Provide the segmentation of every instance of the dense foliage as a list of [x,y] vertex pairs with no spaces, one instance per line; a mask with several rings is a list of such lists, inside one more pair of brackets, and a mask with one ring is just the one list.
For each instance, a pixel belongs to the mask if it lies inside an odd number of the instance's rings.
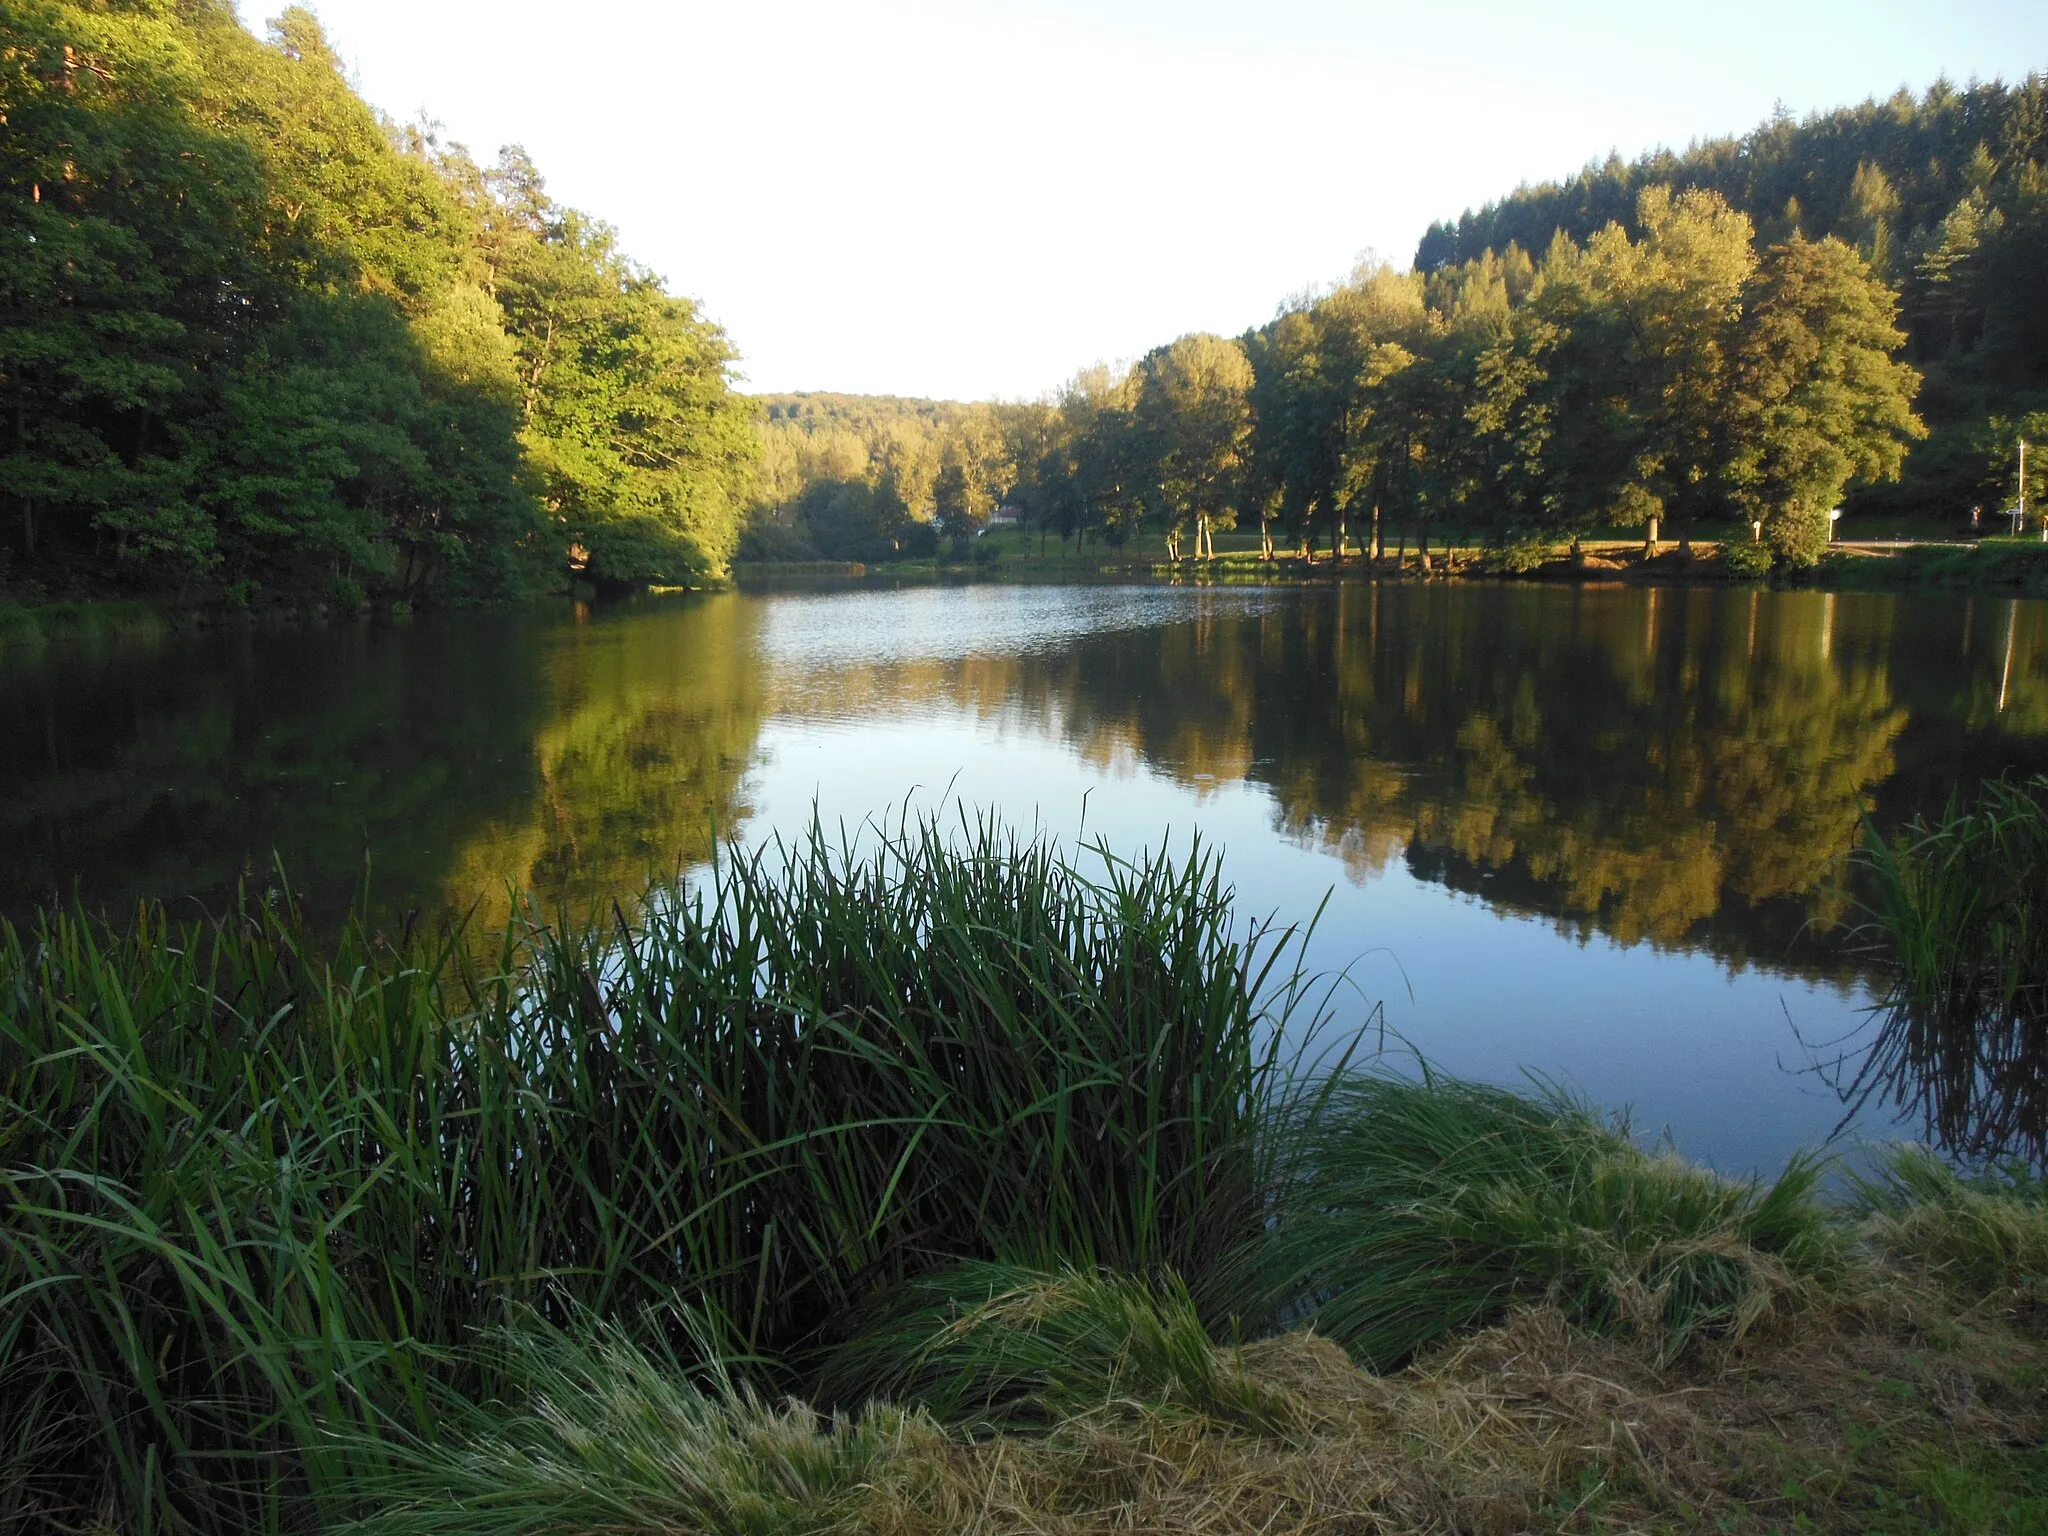
[[[1988,527],[2015,497],[2017,441],[2048,434],[2048,81],[2032,74],[2019,84],[1946,85],[1796,121],[1783,113],[1745,136],[1594,165],[1567,181],[1526,189],[1426,233],[1409,274],[1371,266],[1240,338],[1185,337],[1128,369],[1084,372],[1052,404],[920,408],[913,432],[921,461],[984,468],[986,493],[959,505],[966,534],[1003,502],[1042,532],[1123,542],[1142,529],[1201,554],[1211,529],[1257,522],[1264,540],[1371,543],[1384,532],[1535,548],[1616,523],[1687,535],[1707,521],[1793,565],[1815,558],[1830,509],[1904,511]],[[810,414],[811,457],[789,450],[784,481],[761,495],[764,556],[786,549],[844,556],[921,552],[947,516],[927,495],[897,495],[900,422],[883,423],[842,400],[831,413],[832,447]],[[2048,454],[2041,454],[2029,501],[2048,504]]]
[[1767,241],[1835,239],[1855,249],[1877,277],[1897,292],[1908,361],[1928,376],[1925,405],[1935,436],[1913,459],[1898,490],[1861,495],[1858,504],[1933,510],[1952,517],[1979,503],[1988,515],[2013,500],[2016,437],[2048,433],[2048,76],[2030,74],[2019,84],[1938,82],[1917,100],[1906,92],[1798,120],[1783,112],[1747,134],[1697,144],[1681,154],[1660,150],[1628,164],[1613,156],[1561,182],[1528,188],[1428,231],[1417,250],[1416,268],[1432,274],[1496,252],[1545,250],[1558,232],[1583,242],[1613,221],[1628,222],[1644,190],[1657,185],[1711,192],[1751,219]]
[[1005,424],[1017,408],[886,397],[805,394],[761,397],[763,450],[753,490],[753,513],[741,552],[744,558],[778,560],[822,558],[864,560],[929,557],[937,550],[942,529],[959,543],[987,524],[1014,472]]
[[1042,534],[1093,535],[1119,545],[1144,529],[1162,535],[1169,558],[1213,553],[1214,531],[1256,522],[1267,555],[1279,540],[1342,553],[1355,534],[1376,558],[1385,539],[1481,542],[1505,549],[1575,540],[1598,527],[1644,525],[1653,551],[1663,529],[1761,540],[1783,562],[1809,564],[1827,543],[1829,515],[1850,486],[1897,478],[1909,443],[1925,433],[1912,407],[1920,375],[1898,360],[1897,298],[1864,256],[1839,240],[1789,234],[1760,248],[1751,221],[1713,193],[1646,187],[1628,214],[1579,242],[1559,233],[1536,260],[1518,247],[1415,274],[1370,264],[1329,292],[1305,298],[1241,339],[1189,334],[1122,370],[1083,372],[1055,402],[964,407],[869,419],[865,431],[807,420],[798,434],[775,422],[782,479],[762,489],[753,546],[763,558],[805,550],[857,559],[930,551],[933,527],[968,537],[1001,505]]
[[215,592],[243,604],[263,588],[318,590],[346,604],[378,588],[404,599],[507,593],[580,566],[598,579],[687,581],[720,569],[731,547],[754,446],[745,408],[726,392],[731,352],[721,333],[618,252],[610,230],[550,201],[528,160],[511,149],[488,171],[425,131],[384,123],[353,94],[312,16],[289,9],[258,42],[224,0],[27,0],[8,6],[0,44],[0,398],[0,581],[28,592],[129,586]]

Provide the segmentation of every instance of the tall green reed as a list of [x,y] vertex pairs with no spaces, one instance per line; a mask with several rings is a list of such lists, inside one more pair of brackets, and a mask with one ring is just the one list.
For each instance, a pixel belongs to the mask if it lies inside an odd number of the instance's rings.
[[2016,1156],[2048,1162],[2048,775],[2022,783],[1989,783],[1971,808],[1953,800],[1938,820],[1918,819],[1890,838],[1869,824],[1856,860],[1871,889],[1865,906],[1891,974],[1876,1011],[1877,1028],[1844,1089],[1852,1112],[1873,1098],[1922,1119],[1931,1138],[1958,1155],[1975,1159]]
[[242,1528],[346,1508],[381,1437],[432,1434],[447,1402],[487,1398],[503,1384],[466,1341],[512,1317],[637,1319],[678,1300],[714,1321],[739,1352],[801,1371],[876,1294],[960,1260],[1036,1261],[1187,1275],[1198,1291],[1262,1209],[1262,1124],[1288,1091],[1288,1018],[1304,997],[1287,931],[1240,926],[1212,852],[1099,859],[1093,871],[990,820],[905,819],[837,845],[817,826],[796,845],[728,855],[699,886],[655,891],[633,920],[547,924],[530,907],[500,941],[379,934],[358,923],[316,953],[290,906],[248,901],[220,922],[178,924],[147,910],[124,932],[68,909],[0,941],[0,1455],[12,1460],[9,1498],[66,1519],[103,1507],[135,1527]]

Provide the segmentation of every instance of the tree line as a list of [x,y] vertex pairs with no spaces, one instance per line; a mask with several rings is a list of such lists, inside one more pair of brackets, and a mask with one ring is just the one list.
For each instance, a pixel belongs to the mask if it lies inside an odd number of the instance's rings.
[[314,17],[295,7],[254,38],[226,0],[14,0],[0,44],[0,588],[30,594],[166,586],[246,604],[268,590],[414,601],[503,595],[558,581],[569,566],[601,582],[696,582],[721,573],[738,535],[757,449],[750,406],[728,387],[733,352],[723,333],[622,252],[610,228],[551,199],[533,163],[515,147],[486,167],[427,128],[385,122],[352,92]]
[[765,455],[787,481],[762,492],[753,549],[804,547],[847,557],[928,549],[942,533],[971,532],[1004,504],[1042,533],[1123,543],[1143,534],[1161,539],[1170,558],[1213,554],[1216,531],[1256,526],[1265,554],[1283,543],[1340,557],[1357,542],[1370,556],[1457,539],[1530,555],[1618,524],[1685,541],[1710,523],[1794,565],[1816,559],[1847,486],[1897,477],[1909,443],[1925,433],[1913,406],[1921,375],[1902,360],[1896,296],[1865,255],[1832,236],[1759,241],[1753,222],[1714,191],[1644,187],[1629,214],[1578,240],[1560,230],[1535,255],[1518,245],[1407,273],[1370,262],[1330,291],[1304,296],[1244,336],[1186,335],[1123,369],[1089,369],[1052,401],[979,406],[854,422],[802,421]]

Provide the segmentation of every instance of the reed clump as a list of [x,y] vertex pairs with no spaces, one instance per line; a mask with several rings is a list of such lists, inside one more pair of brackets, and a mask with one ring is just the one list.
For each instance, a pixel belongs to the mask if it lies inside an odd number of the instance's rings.
[[698,886],[653,891],[632,920],[547,924],[532,910],[488,948],[461,934],[377,933],[359,922],[317,954],[287,896],[202,923],[145,910],[121,930],[70,909],[0,935],[1,1429],[37,1500],[75,1511],[112,1504],[208,1528],[242,1525],[280,1500],[343,1508],[365,1475],[356,1454],[388,1433],[437,1434],[443,1386],[475,1400],[501,1384],[466,1343],[522,1309],[545,1321],[636,1318],[680,1300],[769,1375],[797,1381],[872,1298],[947,1265],[999,1258],[1200,1277],[1257,1216],[1261,1116],[1285,1085],[1281,1056],[1298,979],[1274,968],[1291,936],[1235,922],[1218,862],[1208,850],[1084,864],[988,821],[905,820],[857,844],[826,839],[729,856]]
[[1933,1140],[1968,1158],[2048,1158],[2048,775],[2025,781],[1986,784],[1974,805],[1953,801],[1939,818],[1916,820],[1889,837],[1870,824],[1856,862],[1870,890],[1865,906],[1889,981],[1877,1010],[1877,1028],[1848,1089],[1852,1105],[1874,1098],[1922,1118]]
[[724,857],[708,876],[587,924],[547,921],[527,903],[502,936],[350,925],[331,943],[310,940],[288,890],[206,921],[145,909],[118,926],[69,907],[0,934],[0,1530],[735,1531],[1197,1528],[1522,1529],[1579,1479],[1636,1478],[1661,1509],[1706,1472],[1637,1474],[1615,1437],[1665,1436],[1664,1398],[1760,1340],[1762,1319],[1798,1316],[1801,1338],[1848,1328],[1860,1267],[1905,1261],[1871,1214],[1827,1207],[1806,1164],[1771,1182],[1728,1181],[1659,1154],[1564,1099],[1364,1069],[1322,1038],[1296,932],[1242,922],[1213,853],[1074,856],[985,819],[897,824]]

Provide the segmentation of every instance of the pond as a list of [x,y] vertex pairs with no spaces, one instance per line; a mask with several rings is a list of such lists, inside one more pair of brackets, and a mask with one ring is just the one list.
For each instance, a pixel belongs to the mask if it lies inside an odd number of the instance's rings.
[[1346,977],[1331,1004],[1348,1023],[1382,1014],[1389,1041],[1459,1075],[1554,1080],[1725,1169],[1771,1168],[1834,1131],[1842,1105],[1813,1065],[1864,1027],[1868,988],[1842,863],[1866,811],[1890,823],[1999,773],[2048,770],[2048,605],[1999,599],[1621,586],[1392,585],[1363,582],[1310,588],[988,585],[651,598],[624,604],[51,645],[0,657],[0,911],[18,918],[54,888],[116,910],[146,896],[223,903],[239,881],[275,885],[280,868],[316,913],[339,912],[366,879],[379,913],[477,908],[477,921],[502,921],[510,881],[573,913],[705,860],[718,838],[758,841],[914,805],[994,807],[1012,821],[1126,850],[1195,834],[1222,848],[1244,912],[1316,923],[1310,963]]

